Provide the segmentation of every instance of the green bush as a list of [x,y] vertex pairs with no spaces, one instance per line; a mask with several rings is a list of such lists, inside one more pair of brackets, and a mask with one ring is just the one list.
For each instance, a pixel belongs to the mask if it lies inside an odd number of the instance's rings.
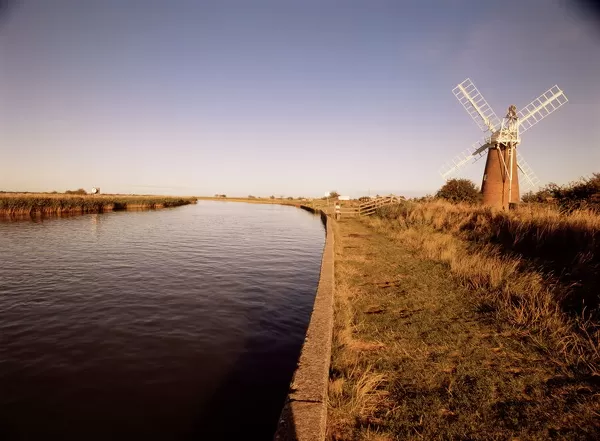
[[465,202],[470,203],[478,203],[481,199],[481,194],[479,189],[471,180],[465,179],[450,179],[440,188],[436,194],[436,197],[447,200],[453,203]]

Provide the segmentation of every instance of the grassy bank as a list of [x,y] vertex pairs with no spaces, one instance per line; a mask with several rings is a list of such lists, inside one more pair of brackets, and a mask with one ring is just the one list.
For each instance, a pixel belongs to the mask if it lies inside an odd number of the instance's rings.
[[381,440],[404,439],[598,439],[600,434],[599,341],[598,324],[592,292],[598,293],[597,273],[599,236],[598,219],[586,211],[564,216],[552,211],[523,210],[509,213],[494,213],[485,209],[434,202],[425,204],[407,204],[380,212],[381,217],[370,219],[344,219],[338,223],[336,234],[336,297],[334,338],[329,395],[329,439],[364,439]]
[[[516,271],[532,270],[562,285],[567,289],[555,289],[554,299],[560,304],[562,310],[575,316],[583,315],[598,321],[600,274],[600,216],[592,211],[582,210],[561,214],[556,208],[533,205],[523,205],[519,209],[508,212],[493,211],[482,206],[455,205],[440,201],[425,203],[410,203],[382,209],[379,214],[384,222],[377,225],[391,232],[405,231],[409,229],[422,231],[430,238],[441,242],[448,241],[450,236],[464,241],[469,244],[469,253],[478,252],[486,256],[497,256],[502,258],[504,266],[513,265]],[[429,240],[427,246],[447,248],[448,244]],[[446,249],[444,258],[448,260],[450,253],[454,256],[461,254],[456,250]],[[439,235],[428,234],[431,230]]]
[[[336,201],[335,199],[328,200],[320,198],[304,198],[300,199],[278,198],[273,199],[269,198],[251,197],[212,197],[200,196],[197,200],[202,200],[226,202],[239,202],[259,204],[264,204],[287,205],[299,207],[300,206],[306,206],[318,210],[322,210],[328,214],[333,214]],[[358,207],[360,203],[357,201],[343,201],[338,203],[340,203],[342,207],[342,211],[346,210],[346,212]]]
[[184,197],[121,195],[77,195],[55,194],[19,193],[0,193],[0,214],[10,215],[60,214],[83,213],[96,213],[116,210],[139,209],[150,209],[181,206],[196,202],[196,198]]
[[255,197],[250,198],[236,197],[211,197],[199,196],[198,200],[216,201],[223,202],[237,202],[257,204],[282,205],[286,205],[298,207],[303,206],[309,207],[318,210],[323,210],[329,214],[333,214],[334,200],[329,201],[320,199],[303,199],[305,200],[298,199],[274,198],[276,199]]

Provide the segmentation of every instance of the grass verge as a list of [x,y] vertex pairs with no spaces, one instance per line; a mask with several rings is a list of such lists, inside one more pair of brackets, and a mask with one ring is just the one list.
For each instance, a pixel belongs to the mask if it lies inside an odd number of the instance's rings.
[[431,225],[432,218],[420,224],[393,219],[343,220],[336,225],[336,289],[334,335],[329,393],[329,440],[458,439],[482,440],[509,439],[598,439],[600,433],[599,418],[598,343],[592,322],[578,322],[562,310],[554,295],[554,286],[541,275],[527,270],[482,240],[478,254],[470,240],[457,231],[444,231]]

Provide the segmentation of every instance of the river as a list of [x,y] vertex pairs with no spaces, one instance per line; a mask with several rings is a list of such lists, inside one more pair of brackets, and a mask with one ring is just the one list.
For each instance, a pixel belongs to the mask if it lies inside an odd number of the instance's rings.
[[118,212],[36,220],[0,221],[0,439],[123,440],[137,439],[164,440],[271,439],[301,347],[315,295],[325,234],[320,218],[295,207],[202,201],[195,205],[154,211]]

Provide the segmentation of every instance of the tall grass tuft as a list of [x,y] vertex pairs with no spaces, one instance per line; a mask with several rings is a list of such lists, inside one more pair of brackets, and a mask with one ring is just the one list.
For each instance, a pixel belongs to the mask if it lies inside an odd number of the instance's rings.
[[562,213],[550,206],[544,206],[524,204],[517,209],[508,212],[494,211],[486,207],[463,204],[450,204],[440,200],[427,203],[414,203],[408,202],[398,206],[381,207],[379,214],[382,218],[395,220],[404,225],[430,226],[436,230],[453,233],[476,243],[497,245],[502,252],[524,258],[553,273],[564,281],[573,284],[573,295],[565,299],[565,307],[579,313],[584,309],[595,310],[600,306],[598,288],[600,284],[600,215],[588,210],[577,210],[567,213]]
[[478,291],[483,304],[489,304],[507,317],[517,326],[527,330],[538,339],[538,343],[572,365],[582,364],[597,372],[600,366],[600,216],[589,210],[574,210],[565,214],[550,206],[524,205],[508,212],[495,211],[486,207],[463,204],[452,204],[438,200],[423,203],[409,202],[396,206],[382,207],[373,221],[374,226],[421,251],[429,258],[447,263],[454,274],[466,285]]

